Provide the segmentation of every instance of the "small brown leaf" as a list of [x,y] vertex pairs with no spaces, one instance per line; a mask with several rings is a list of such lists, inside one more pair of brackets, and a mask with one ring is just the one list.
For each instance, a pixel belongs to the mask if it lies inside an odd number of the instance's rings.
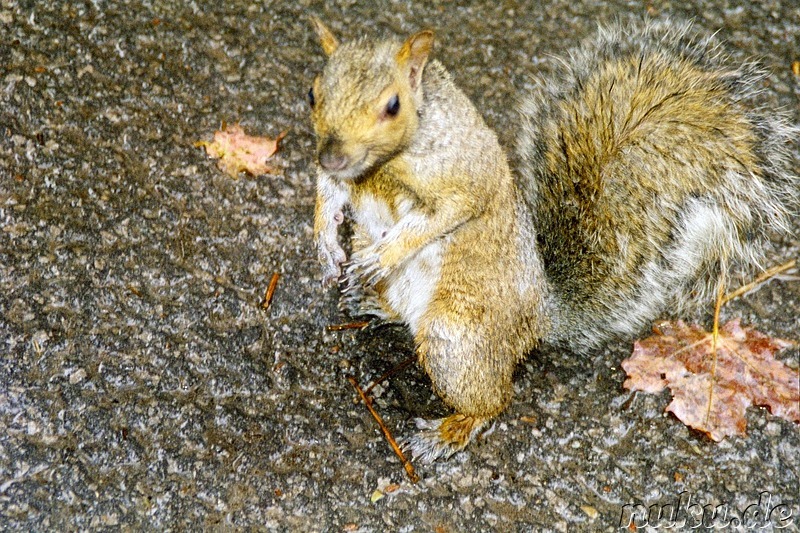
[[266,163],[279,149],[279,144],[288,131],[281,132],[275,139],[247,135],[239,125],[231,126],[223,126],[222,130],[215,132],[213,142],[202,141],[196,142],[195,146],[204,147],[208,155],[213,158],[218,158],[217,166],[236,180],[239,173],[243,171],[255,176],[262,174],[275,173],[276,168]]
[[687,325],[682,322],[664,322],[654,329],[657,334],[635,343],[632,356],[621,363],[628,376],[624,384],[625,388],[655,393],[668,386],[674,398],[666,410],[674,414],[687,425],[704,432],[717,442],[730,435],[745,435],[746,424],[745,411],[749,405],[767,406],[774,415],[800,423],[800,379],[797,372],[774,358],[774,354],[793,343],[770,337],[751,328],[742,328],[737,318],[720,328],[717,349],[716,364],[712,352],[712,334],[695,325]]

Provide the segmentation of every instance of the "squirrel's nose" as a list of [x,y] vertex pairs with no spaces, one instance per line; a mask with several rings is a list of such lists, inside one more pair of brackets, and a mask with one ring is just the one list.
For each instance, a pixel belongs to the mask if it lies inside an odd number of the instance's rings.
[[319,163],[324,169],[332,171],[337,171],[345,169],[349,163],[349,158],[341,152],[341,144],[332,139],[330,139],[324,143],[319,152]]

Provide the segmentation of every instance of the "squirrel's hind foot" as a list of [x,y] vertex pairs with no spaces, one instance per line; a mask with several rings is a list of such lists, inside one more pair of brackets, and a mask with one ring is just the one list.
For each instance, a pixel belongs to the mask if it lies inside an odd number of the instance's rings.
[[447,459],[455,453],[463,449],[478,436],[482,433],[490,419],[456,413],[444,418],[433,420],[416,419],[416,424],[420,432],[403,442],[402,448],[410,452],[414,459],[418,459],[425,463],[431,463],[440,458]]

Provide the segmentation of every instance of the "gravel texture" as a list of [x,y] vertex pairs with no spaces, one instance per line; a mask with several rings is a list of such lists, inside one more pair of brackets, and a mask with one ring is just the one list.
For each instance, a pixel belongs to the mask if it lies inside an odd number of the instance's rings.
[[[324,61],[305,14],[316,13],[340,36],[407,34],[424,27],[437,28],[436,52],[509,148],[515,137],[513,101],[563,53],[598,24],[626,13],[696,20],[697,27],[718,32],[738,57],[758,56],[771,70],[766,96],[800,122],[800,79],[790,68],[800,57],[800,3],[789,1],[598,2],[594,1],[377,3],[137,1],[0,1],[0,509],[0,530],[138,530],[237,529],[301,531],[442,531],[615,530],[628,504],[721,506],[731,516],[776,507],[771,525],[800,529],[800,430],[758,408],[748,414],[748,438],[713,443],[663,413],[669,397],[625,393],[619,363],[632,349],[626,342],[584,358],[554,351],[534,352],[520,368],[515,384],[516,399],[488,438],[446,462],[417,467],[423,480],[412,485],[345,377],[352,373],[364,384],[414,353],[408,334],[400,328],[328,333],[325,325],[347,321],[336,311],[335,294],[321,289],[312,241],[314,140],[307,116],[306,91]],[[273,136],[289,128],[279,159],[281,175],[232,180],[192,143],[209,138],[222,122],[240,123],[251,133]],[[723,311],[772,334],[800,341],[800,283],[777,280]],[[445,414],[422,371],[414,365],[374,390],[378,409],[398,436],[413,431],[413,417]],[[776,241],[768,262],[776,264],[800,255],[800,221],[794,220],[795,236]],[[270,309],[258,305],[274,271],[282,274]],[[781,356],[797,369],[797,348]]]

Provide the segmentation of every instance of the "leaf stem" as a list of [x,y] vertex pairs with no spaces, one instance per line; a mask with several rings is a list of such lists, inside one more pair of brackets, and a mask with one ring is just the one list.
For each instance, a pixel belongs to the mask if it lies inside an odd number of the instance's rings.
[[712,407],[714,386],[716,381],[717,353],[717,349],[719,333],[719,320],[721,307],[722,307],[725,294],[725,285],[724,278],[721,277],[718,284],[718,293],[715,306],[712,335],[712,358],[711,381],[709,389],[709,397],[705,425],[709,425]]

